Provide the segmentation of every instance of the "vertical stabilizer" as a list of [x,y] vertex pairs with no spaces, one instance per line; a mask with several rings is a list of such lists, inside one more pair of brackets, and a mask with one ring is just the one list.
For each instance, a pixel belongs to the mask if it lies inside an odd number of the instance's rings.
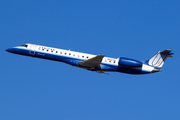
[[168,56],[169,57],[173,57],[171,56],[175,53],[171,53],[172,50],[163,50],[165,51],[160,51],[154,55],[151,59],[147,61],[149,65],[154,67],[161,68],[162,67],[164,63]]

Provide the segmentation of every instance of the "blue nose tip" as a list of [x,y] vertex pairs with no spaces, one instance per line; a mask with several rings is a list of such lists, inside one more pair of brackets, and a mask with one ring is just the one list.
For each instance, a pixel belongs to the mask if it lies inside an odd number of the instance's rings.
[[5,50],[8,52],[11,52],[11,48],[9,48]]

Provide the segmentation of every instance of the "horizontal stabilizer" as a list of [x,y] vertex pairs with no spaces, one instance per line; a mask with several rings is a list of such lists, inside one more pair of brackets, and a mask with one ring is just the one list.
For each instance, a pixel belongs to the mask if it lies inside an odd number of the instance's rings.
[[164,50],[159,52],[162,54],[164,54],[169,55],[166,57],[174,57],[171,55],[175,54],[171,52],[173,50]]

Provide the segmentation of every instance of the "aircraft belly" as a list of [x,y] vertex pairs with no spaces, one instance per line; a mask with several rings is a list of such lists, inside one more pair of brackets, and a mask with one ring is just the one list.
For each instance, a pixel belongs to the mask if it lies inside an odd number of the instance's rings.
[[131,74],[142,74],[142,67],[128,67],[122,66],[118,66],[118,72],[121,72]]
[[114,65],[106,64],[100,64],[101,70],[104,71],[117,71],[118,70],[118,66]]

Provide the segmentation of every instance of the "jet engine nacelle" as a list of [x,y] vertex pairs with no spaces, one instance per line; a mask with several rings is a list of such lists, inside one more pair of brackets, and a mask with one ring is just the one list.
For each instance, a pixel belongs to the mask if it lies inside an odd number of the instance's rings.
[[142,64],[144,64],[140,61],[128,58],[120,57],[119,60],[118,64],[122,66],[135,67],[142,67]]

